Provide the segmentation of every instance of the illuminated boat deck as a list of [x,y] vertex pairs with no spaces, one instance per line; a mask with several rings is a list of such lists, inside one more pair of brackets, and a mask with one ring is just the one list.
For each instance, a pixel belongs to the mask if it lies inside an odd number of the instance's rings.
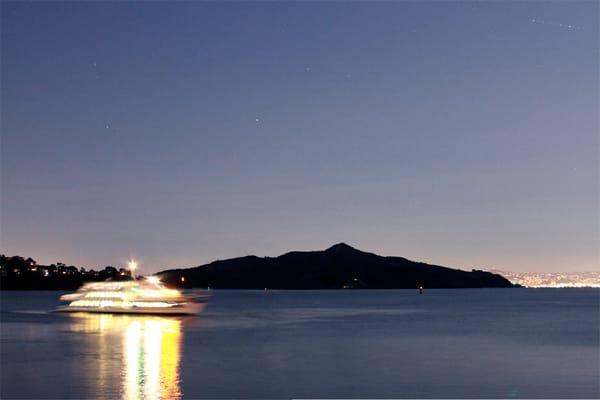
[[69,312],[92,312],[146,314],[197,314],[203,309],[206,301],[206,296],[194,298],[184,296],[181,291],[164,287],[157,277],[150,276],[144,279],[120,282],[101,282],[87,283],[76,292],[61,296],[60,300],[70,304],[59,307],[58,311]]

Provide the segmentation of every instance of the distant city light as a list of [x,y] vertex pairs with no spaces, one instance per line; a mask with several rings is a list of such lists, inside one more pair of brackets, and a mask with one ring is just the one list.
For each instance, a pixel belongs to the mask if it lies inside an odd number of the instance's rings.
[[532,288],[557,288],[600,287],[600,272],[514,272],[500,271],[494,270],[493,272],[499,273],[513,283]]

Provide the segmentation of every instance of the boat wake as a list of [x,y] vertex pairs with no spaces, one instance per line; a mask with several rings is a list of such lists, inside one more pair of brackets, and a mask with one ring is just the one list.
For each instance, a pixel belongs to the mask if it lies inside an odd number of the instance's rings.
[[11,313],[25,314],[40,315],[44,315],[49,314],[54,312],[54,310],[12,310]]

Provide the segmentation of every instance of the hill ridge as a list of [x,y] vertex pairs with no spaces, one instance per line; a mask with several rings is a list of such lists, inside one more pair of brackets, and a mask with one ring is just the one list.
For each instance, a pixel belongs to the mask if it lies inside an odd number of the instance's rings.
[[309,289],[376,288],[384,289],[425,287],[436,288],[512,287],[512,283],[500,275],[480,270],[465,271],[459,269],[413,261],[402,257],[382,256],[357,249],[341,241],[323,250],[311,251],[291,251],[275,257],[246,256],[214,261],[210,263],[190,268],[170,269],[157,273],[165,283],[177,286],[240,289]]

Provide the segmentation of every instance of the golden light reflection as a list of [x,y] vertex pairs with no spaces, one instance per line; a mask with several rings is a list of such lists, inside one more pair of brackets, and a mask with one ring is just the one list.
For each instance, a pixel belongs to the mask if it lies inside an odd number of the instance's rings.
[[[112,368],[108,365],[110,358],[102,353],[106,351],[115,355],[119,346],[122,351],[122,359],[120,365],[120,371],[113,371],[121,381],[121,388],[122,398],[127,400],[144,399],[178,399],[182,397],[180,386],[180,356],[182,340],[181,320],[176,318],[170,318],[151,316],[138,316],[103,314],[73,313],[71,329],[76,332],[90,333],[90,337],[98,340],[97,344],[101,354],[98,358],[97,373],[102,385],[107,380],[106,371]],[[111,341],[111,345],[107,345],[107,341]]]

